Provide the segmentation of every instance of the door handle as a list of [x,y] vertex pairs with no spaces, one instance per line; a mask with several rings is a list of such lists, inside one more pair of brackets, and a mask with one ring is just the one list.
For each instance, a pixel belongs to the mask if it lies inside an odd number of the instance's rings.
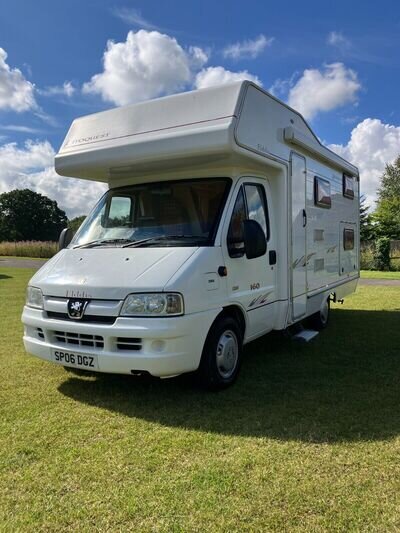
[[306,227],[307,223],[307,214],[305,209],[301,210],[303,211],[303,227]]
[[269,253],[269,264],[271,265],[275,265],[277,261],[277,255],[275,250],[270,250]]

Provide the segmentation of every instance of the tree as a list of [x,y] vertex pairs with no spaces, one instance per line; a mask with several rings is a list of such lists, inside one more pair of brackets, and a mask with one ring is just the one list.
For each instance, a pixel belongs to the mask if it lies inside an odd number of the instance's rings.
[[382,237],[377,239],[376,245],[374,253],[374,258],[375,268],[378,270],[390,270],[390,239],[387,237]]
[[0,240],[48,240],[53,241],[57,240],[62,229],[66,227],[68,222],[65,212],[59,208],[56,201],[52,200],[45,196],[27,189],[22,190],[14,190],[0,195]]
[[83,216],[78,216],[70,220],[69,219],[68,226],[73,232],[75,234],[79,228],[81,224],[82,224],[86,217],[85,215],[81,215]]
[[390,239],[400,239],[400,156],[391,164],[387,164],[384,172],[381,178],[381,183],[378,192],[378,198],[377,207],[373,217],[376,222],[377,234],[380,237],[387,237]]
[[400,154],[393,164],[387,164],[384,172],[381,178],[381,182],[380,187],[378,190],[378,201],[396,198],[400,198]]
[[400,239],[400,196],[395,198],[382,199],[378,201],[377,209],[374,213],[374,219],[376,222],[376,232],[379,237],[387,237],[390,239]]
[[374,239],[374,226],[372,222],[372,217],[369,211],[369,206],[365,206],[366,198],[363,194],[360,199],[360,241],[369,241]]

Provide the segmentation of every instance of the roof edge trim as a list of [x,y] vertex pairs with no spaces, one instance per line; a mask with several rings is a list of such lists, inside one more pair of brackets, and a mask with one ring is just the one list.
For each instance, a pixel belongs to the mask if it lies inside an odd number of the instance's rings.
[[357,167],[348,162],[327,148],[317,141],[314,141],[292,126],[284,128],[284,137],[285,141],[298,146],[328,162],[332,165],[344,170],[357,178],[359,175]]

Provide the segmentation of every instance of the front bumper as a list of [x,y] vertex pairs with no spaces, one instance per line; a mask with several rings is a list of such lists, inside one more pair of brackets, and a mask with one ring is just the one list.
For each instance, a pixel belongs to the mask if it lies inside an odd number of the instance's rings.
[[[75,322],[48,318],[45,311],[30,308],[25,306],[22,316],[24,327],[24,335],[23,339],[26,351],[31,354],[46,360],[52,361],[52,349],[65,350],[85,355],[97,355],[99,372],[127,374],[137,371],[143,371],[159,377],[166,377],[196,370],[199,364],[204,343],[210,327],[219,312],[218,309],[179,317],[147,318],[134,318],[120,317],[111,325]],[[134,349],[124,346],[124,339],[135,339]],[[69,343],[72,335],[72,342],[79,344],[66,344],[65,338]],[[94,341],[87,341],[88,337]],[[83,340],[75,340],[76,337]]]

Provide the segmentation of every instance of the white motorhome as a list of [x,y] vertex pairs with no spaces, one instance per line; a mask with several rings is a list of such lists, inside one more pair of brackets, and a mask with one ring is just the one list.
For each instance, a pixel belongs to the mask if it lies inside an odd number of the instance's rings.
[[311,322],[312,327],[299,333],[306,338],[327,324],[330,300],[337,301],[355,290],[359,276],[359,177],[357,168],[323,146],[300,114],[251,82],[247,81],[171,96],[75,119],[54,162],[58,174],[108,183],[108,189],[72,239],[64,232],[60,240],[61,251],[41,268],[30,281],[23,316],[25,350],[41,358],[67,366],[109,373],[133,374],[148,373],[155,376],[168,377],[197,370],[203,384],[215,389],[232,384],[238,373],[243,345],[273,330],[284,330],[295,324]]

